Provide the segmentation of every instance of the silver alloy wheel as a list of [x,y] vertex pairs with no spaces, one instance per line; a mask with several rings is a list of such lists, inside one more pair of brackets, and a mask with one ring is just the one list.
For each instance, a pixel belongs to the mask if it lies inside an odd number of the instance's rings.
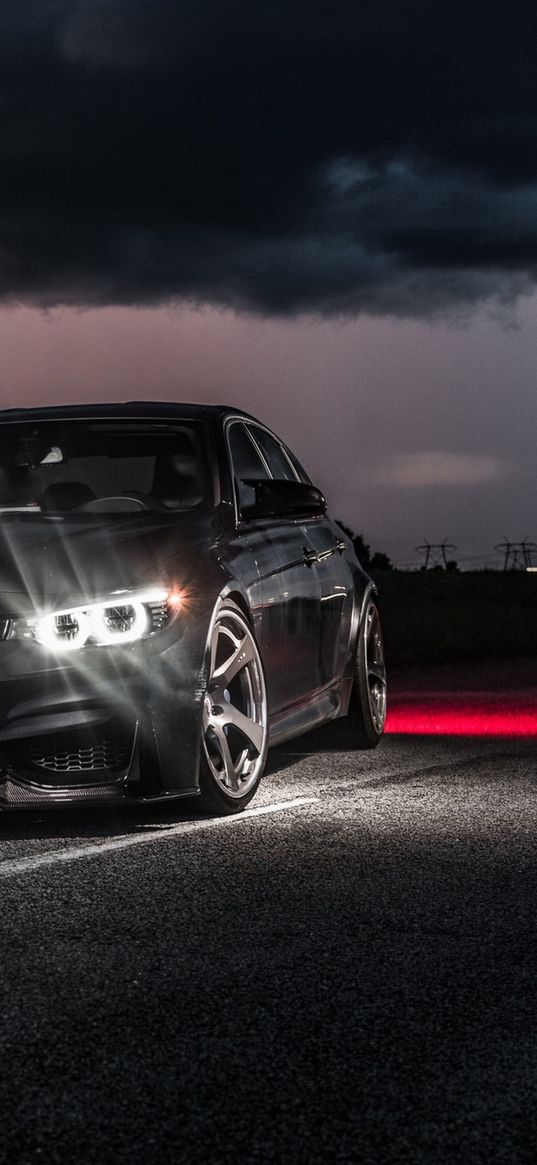
[[374,602],[370,602],[366,610],[364,634],[365,671],[370,712],[374,728],[379,735],[383,733],[386,717],[386,699],[387,687],[383,640],[379,614],[377,607]]
[[243,798],[256,783],[264,766],[267,746],[268,719],[265,681],[259,652],[249,625],[235,606],[225,604],[216,612],[209,638],[209,672],[203,712],[203,746],[210,773],[227,797]]

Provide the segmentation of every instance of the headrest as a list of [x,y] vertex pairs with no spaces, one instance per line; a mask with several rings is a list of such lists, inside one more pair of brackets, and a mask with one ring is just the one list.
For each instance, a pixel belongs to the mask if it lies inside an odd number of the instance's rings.
[[175,453],[156,460],[152,492],[166,508],[173,509],[191,508],[202,501],[204,494],[202,476],[198,459],[194,453]]
[[64,482],[52,484],[44,490],[41,499],[41,509],[46,510],[71,511],[94,499],[96,495],[86,483],[75,482]]

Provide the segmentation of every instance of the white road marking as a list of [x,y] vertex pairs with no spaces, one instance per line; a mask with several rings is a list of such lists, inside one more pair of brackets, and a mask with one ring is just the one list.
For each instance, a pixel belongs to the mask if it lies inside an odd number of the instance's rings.
[[168,827],[164,825],[133,834],[116,838],[100,843],[51,851],[0,863],[0,878],[35,870],[43,866],[51,866],[58,863],[99,856],[101,854],[157,840],[165,840],[174,836],[200,831],[211,828],[243,823],[253,817],[285,811],[318,802],[319,797],[299,797],[292,800],[262,805],[228,817],[213,818],[191,822],[183,822]]

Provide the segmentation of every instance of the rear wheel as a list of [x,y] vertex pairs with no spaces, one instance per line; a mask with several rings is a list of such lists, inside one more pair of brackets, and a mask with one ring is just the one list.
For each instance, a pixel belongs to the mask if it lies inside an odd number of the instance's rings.
[[229,600],[225,600],[216,608],[211,624],[207,646],[207,686],[204,700],[200,774],[201,808],[219,814],[229,814],[241,811],[254,795],[264,770],[268,745],[268,717],[265,678],[260,654],[252,631],[240,608]]
[[372,597],[367,601],[359,632],[354,671],[354,680],[348,714],[348,724],[354,748],[370,749],[377,746],[383,734],[386,717],[386,696],[387,692],[384,650],[380,616],[376,600]]

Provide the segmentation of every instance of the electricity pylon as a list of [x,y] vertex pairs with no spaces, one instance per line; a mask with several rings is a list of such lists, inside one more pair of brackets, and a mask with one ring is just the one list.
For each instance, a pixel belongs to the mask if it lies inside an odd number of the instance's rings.
[[415,548],[416,552],[424,554],[424,569],[428,569],[438,565],[445,569],[447,566],[447,551],[454,551],[458,548],[452,544],[448,544],[446,538],[442,543],[436,544],[431,544],[426,539],[424,544]]
[[537,543],[531,542],[526,538],[519,542],[512,542],[504,538],[504,542],[495,546],[496,550],[504,552],[504,570],[526,569],[532,566],[532,555],[537,552]]

